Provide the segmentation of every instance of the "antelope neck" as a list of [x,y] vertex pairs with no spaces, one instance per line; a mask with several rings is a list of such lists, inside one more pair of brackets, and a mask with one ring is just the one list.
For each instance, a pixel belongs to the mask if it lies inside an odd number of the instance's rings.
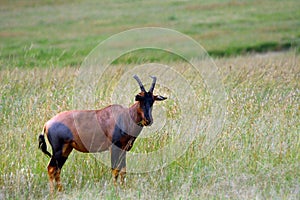
[[142,124],[143,120],[142,117],[141,117],[139,112],[140,112],[139,110],[140,104],[141,103],[137,102],[136,103],[132,105],[129,109],[129,113],[132,120],[133,119],[136,124],[141,127],[143,127],[143,122]]

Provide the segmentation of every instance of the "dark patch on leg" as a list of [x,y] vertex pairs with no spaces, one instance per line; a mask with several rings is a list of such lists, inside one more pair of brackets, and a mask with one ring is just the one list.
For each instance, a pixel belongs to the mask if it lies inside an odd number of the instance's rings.
[[123,150],[117,146],[113,144],[111,150],[111,162],[112,174],[114,183],[115,185],[120,172],[121,178],[121,182],[125,181],[124,180],[125,174],[126,173],[124,170],[126,167],[126,151]]
[[57,189],[58,191],[62,191],[62,187],[60,177],[61,169],[67,159],[67,157],[59,156],[56,153],[56,157],[52,157],[49,163],[48,168],[48,172],[50,184],[50,191],[53,192],[54,190],[54,181],[55,179]]
[[47,135],[49,142],[51,145],[54,152],[53,151],[53,156],[56,151],[61,151],[64,144],[73,140],[73,136],[71,130],[65,125],[61,123],[55,123],[51,125],[52,126],[48,129],[48,133]]
[[119,170],[124,167],[126,167],[126,151],[125,151],[121,149],[117,146],[116,145],[112,145],[111,152],[111,167],[114,169],[119,169]]
[[60,170],[62,168],[68,157],[64,157],[60,155],[60,156],[56,158],[57,162],[57,166]]
[[48,140],[52,147],[52,151],[53,151],[51,159],[48,166],[48,173],[50,181],[50,190],[53,191],[54,189],[54,181],[55,179],[57,186],[57,188],[60,192],[62,189],[62,184],[61,186],[60,176],[61,170],[62,168],[73,148],[71,147],[70,142],[72,141],[73,137],[72,133],[69,128],[65,125],[61,123],[55,123],[51,125],[51,126],[48,130],[47,136]]
[[62,156],[64,157],[68,157],[71,152],[72,152],[73,148],[70,143],[66,143],[63,145],[62,152]]

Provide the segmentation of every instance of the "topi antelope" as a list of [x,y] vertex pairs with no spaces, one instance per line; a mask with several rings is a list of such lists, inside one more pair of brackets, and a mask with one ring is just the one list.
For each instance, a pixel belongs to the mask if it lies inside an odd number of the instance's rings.
[[[156,77],[152,77],[153,81],[148,93],[139,78],[135,75],[134,77],[138,83],[141,91],[135,98],[136,103],[129,108],[125,108],[120,105],[111,105],[100,110],[79,110],[62,112],[55,116],[47,122],[44,127],[44,132],[39,137],[39,148],[47,155],[51,158],[48,167],[48,172],[50,184],[50,191],[54,192],[54,181],[55,179],[57,188],[60,192],[62,188],[60,180],[61,169],[73,149],[75,149],[81,152],[90,153],[99,152],[109,150],[111,151],[111,167],[114,184],[116,184],[119,174],[121,184],[123,184],[126,171],[126,151],[130,150],[136,138],[137,138],[144,126],[149,126],[153,123],[152,114],[152,106],[155,101],[162,101],[167,98],[159,95],[153,95],[153,91],[156,83]],[[52,148],[52,156],[47,150],[44,134],[45,133]]]

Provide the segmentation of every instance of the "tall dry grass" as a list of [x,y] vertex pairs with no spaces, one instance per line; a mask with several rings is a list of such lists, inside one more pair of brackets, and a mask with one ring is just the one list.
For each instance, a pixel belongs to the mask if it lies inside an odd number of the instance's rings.
[[[216,60],[228,97],[225,124],[217,144],[204,158],[198,158],[198,153],[201,146],[202,138],[195,140],[185,154],[168,166],[155,172],[136,174],[128,174],[126,187],[114,187],[111,180],[110,168],[102,164],[92,155],[73,152],[64,167],[62,173],[62,179],[65,190],[61,193],[56,194],[57,199],[97,199],[101,198],[112,199],[163,199],[204,199],[226,198],[235,199],[299,199],[300,183],[300,159],[299,155],[300,143],[299,137],[300,127],[300,57],[292,52],[240,57]],[[75,68],[19,69],[4,69],[0,71],[1,89],[0,108],[1,112],[0,123],[0,144],[1,148],[0,165],[0,199],[45,199],[49,198],[48,187],[48,180],[46,168],[49,159],[37,149],[37,138],[42,129],[44,123],[58,112],[72,108],[72,96],[74,92],[74,82],[79,70]],[[145,141],[139,139],[136,144],[139,150],[145,145]],[[156,148],[160,148],[161,142],[153,142]],[[166,104],[168,110],[172,112],[172,105]],[[104,100],[101,104],[105,105],[109,103]]]

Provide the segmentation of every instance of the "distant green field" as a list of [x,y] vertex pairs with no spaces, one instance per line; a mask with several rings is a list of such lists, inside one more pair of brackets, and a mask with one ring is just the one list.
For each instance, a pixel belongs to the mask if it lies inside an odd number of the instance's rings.
[[[16,1],[0,0],[0,68],[21,67],[78,66],[89,52],[102,41],[112,35],[128,29],[143,27],[163,27],[177,30],[191,37],[197,41],[213,56],[235,55],[250,52],[260,52],[293,48],[299,48],[300,28],[300,2],[296,0],[282,1],[174,1],[109,1],[39,1],[35,0],[23,1]],[[153,59],[157,60],[155,54]]]

